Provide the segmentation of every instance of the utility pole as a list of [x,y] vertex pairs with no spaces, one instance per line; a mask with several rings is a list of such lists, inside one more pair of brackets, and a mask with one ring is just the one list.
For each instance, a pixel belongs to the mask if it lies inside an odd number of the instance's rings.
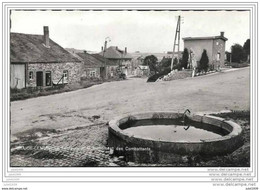
[[105,39],[103,52],[103,56],[105,60],[105,77],[107,80],[107,71],[106,62],[105,53],[107,46],[107,40],[109,40],[109,43],[111,41],[109,37],[106,37]]
[[[171,64],[171,71],[173,67],[174,57],[176,46],[177,48],[177,53],[179,54],[180,44],[180,27],[181,17],[179,14],[176,28],[174,43],[173,48],[173,50]],[[177,57],[179,63],[179,55]]]

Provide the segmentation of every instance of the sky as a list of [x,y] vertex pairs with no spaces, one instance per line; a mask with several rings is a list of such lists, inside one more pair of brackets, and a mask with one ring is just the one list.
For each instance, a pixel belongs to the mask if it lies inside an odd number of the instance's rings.
[[[108,43],[108,46],[117,46],[121,49],[127,48],[128,52],[133,52],[138,51],[146,53],[163,53],[168,51],[172,51],[177,22],[178,15],[182,16],[181,31],[181,38],[186,37],[194,37],[219,36],[221,31],[225,32],[224,36],[229,39],[226,43],[226,51],[230,51],[230,47],[234,44],[237,43],[243,46],[244,42],[250,37],[250,11],[15,11],[13,10],[11,14],[11,32],[31,34],[43,34],[43,26],[49,26],[49,33],[51,39],[65,48],[72,48],[90,51],[100,52],[107,36],[111,39]],[[181,39],[180,50],[183,50],[183,42]]]

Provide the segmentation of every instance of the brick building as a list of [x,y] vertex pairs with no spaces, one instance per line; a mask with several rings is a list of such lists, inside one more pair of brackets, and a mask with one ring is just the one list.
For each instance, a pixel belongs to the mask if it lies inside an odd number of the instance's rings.
[[44,35],[39,35],[16,33],[10,33],[10,58],[11,62],[10,67],[10,87],[19,89],[29,87],[48,87],[54,85],[63,83],[74,83],[79,81],[82,74],[82,62],[78,59],[72,55],[59,45],[53,41],[49,37],[49,30],[47,26],[44,26]]
[[224,32],[221,32],[219,36],[205,37],[187,37],[183,38],[184,44],[184,48],[187,48],[189,52],[192,49],[195,53],[195,57],[198,63],[200,60],[201,56],[204,49],[208,52],[207,53],[209,60],[209,65],[215,69],[220,66],[220,67],[224,66],[225,56],[225,43],[228,39],[224,36]]

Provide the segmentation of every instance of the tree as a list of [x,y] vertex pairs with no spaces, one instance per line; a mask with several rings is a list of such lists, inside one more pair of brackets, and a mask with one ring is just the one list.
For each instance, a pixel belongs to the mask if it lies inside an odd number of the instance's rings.
[[157,57],[156,57],[153,55],[148,55],[150,56],[146,56],[144,60],[143,65],[148,65],[150,70],[150,72],[158,73],[159,72],[158,69],[158,64],[157,66],[158,62],[156,61],[158,61]]
[[247,39],[243,46],[244,54],[245,52],[247,59],[246,57],[247,61],[249,61],[250,53],[250,39]]
[[209,66],[208,62],[209,64],[209,59],[207,55],[207,52],[204,48],[200,61],[199,70],[202,70],[200,71],[205,70],[203,71],[207,72]]
[[231,53],[227,51],[225,51],[226,56],[226,60],[227,62],[231,62]]
[[165,58],[165,57],[161,60],[160,65],[161,70],[164,70],[171,67],[171,58]]
[[231,52],[232,62],[236,62],[239,63],[243,61],[245,61],[246,58],[245,53],[243,47],[239,44],[233,44],[235,45],[231,46]]
[[189,59],[189,55],[188,50],[189,49],[185,48],[182,56],[182,60],[181,64],[182,62],[182,68],[183,66],[186,70],[187,68]]

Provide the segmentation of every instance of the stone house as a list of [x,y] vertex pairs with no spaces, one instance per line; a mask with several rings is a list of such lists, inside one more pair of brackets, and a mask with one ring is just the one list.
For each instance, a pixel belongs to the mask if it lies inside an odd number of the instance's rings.
[[108,78],[113,77],[118,75],[119,71],[119,67],[118,63],[112,61],[106,58],[99,54],[91,54],[91,56],[92,56],[98,60],[104,65],[106,69],[107,75]]
[[131,63],[132,58],[130,54],[128,52],[127,54],[127,50],[126,46],[124,51],[119,49],[117,46],[110,46],[109,48],[105,49],[105,50],[100,52],[99,55],[101,55],[108,59],[109,61],[114,62],[114,64],[118,65],[122,71],[122,72],[126,74],[126,76],[130,73],[131,73],[132,68],[131,67],[132,64]]
[[61,84],[74,83],[79,81],[82,74],[82,65],[81,61],[72,55],[59,45],[49,38],[49,30],[47,26],[44,26],[44,35],[39,35],[16,33],[10,33],[10,87],[13,88],[18,88],[18,89],[30,87],[50,87],[53,85]]
[[195,54],[195,59],[196,57],[197,62],[199,62],[203,51],[204,49],[208,52],[207,53],[209,60],[209,64],[213,69],[217,69],[218,67],[222,67],[224,66],[225,58],[225,43],[228,39],[224,36],[224,32],[221,32],[219,36],[205,37],[187,37],[183,38],[184,44],[184,48],[187,48],[190,53],[191,49]]
[[106,75],[105,62],[104,62],[101,60],[96,58],[90,54],[89,55],[86,51],[83,53],[77,53],[77,54],[80,58],[84,64],[83,71],[84,69],[84,73],[83,76],[87,78],[105,78]]

